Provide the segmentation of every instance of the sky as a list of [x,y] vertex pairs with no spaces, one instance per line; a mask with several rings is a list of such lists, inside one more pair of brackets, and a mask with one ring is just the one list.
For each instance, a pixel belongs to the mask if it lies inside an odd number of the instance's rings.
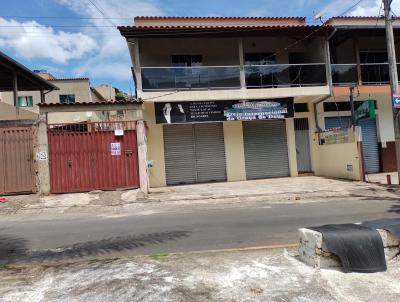
[[[131,62],[125,40],[114,25],[133,25],[133,16],[154,15],[177,16],[305,16],[310,24],[318,22],[312,17],[322,12],[323,19],[342,14],[357,3],[355,7],[347,12],[347,15],[377,15],[381,8],[381,0],[282,0],[278,1],[266,0],[0,0],[0,50],[33,70],[46,70],[59,78],[70,77],[89,77],[93,86],[104,83],[108,83],[128,93],[134,90],[131,71]],[[393,11],[400,16],[400,0],[393,0]]]

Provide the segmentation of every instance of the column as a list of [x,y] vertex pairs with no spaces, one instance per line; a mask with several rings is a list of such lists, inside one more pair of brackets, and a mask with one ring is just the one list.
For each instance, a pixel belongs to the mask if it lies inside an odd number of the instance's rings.
[[39,195],[50,195],[50,173],[49,162],[48,145],[47,122],[47,113],[40,113],[39,118],[37,124],[37,139],[36,150],[37,168],[38,173],[37,175],[38,179]]
[[240,84],[242,89],[245,89],[246,87],[245,71],[244,66],[244,53],[243,44],[243,40],[241,37],[238,41],[239,56],[240,74]]
[[148,194],[149,190],[148,178],[147,157],[147,146],[146,131],[145,124],[143,120],[139,120],[136,124],[137,143],[138,147],[138,157],[139,173],[140,189],[144,194]]

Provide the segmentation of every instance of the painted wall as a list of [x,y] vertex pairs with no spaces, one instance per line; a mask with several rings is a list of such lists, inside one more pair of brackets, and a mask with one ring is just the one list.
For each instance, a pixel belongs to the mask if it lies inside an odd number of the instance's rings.
[[163,129],[161,125],[155,123],[155,112],[154,103],[147,102],[143,106],[143,111],[144,119],[147,124],[147,150],[148,154],[147,157],[149,161],[154,161],[154,166],[149,169],[149,183],[150,187],[162,187],[166,186],[165,162],[164,155]]
[[[149,175],[150,187],[161,187],[166,186],[165,164],[164,153],[163,129],[162,125],[156,124],[155,119],[154,103],[146,102],[144,106],[143,114],[148,126],[147,133],[147,140],[148,160],[154,161],[154,166],[149,169]],[[242,121],[230,121],[223,123],[227,176],[227,181],[239,181],[246,180],[245,160]],[[288,147],[289,167],[291,176],[298,176],[297,165],[294,124],[293,119],[286,119],[286,127]],[[311,113],[301,115],[311,117]]]
[[[315,175],[318,176],[354,180],[362,180],[361,172],[362,170],[358,143],[356,142],[361,140],[361,128],[356,127],[354,142],[340,144],[318,145],[318,140],[316,137],[312,140],[315,147]],[[348,165],[352,165],[352,171],[348,171]]]
[[12,105],[2,102],[0,102],[0,121],[3,120],[35,120],[38,118],[38,114],[35,113],[30,111],[19,108],[17,108]]

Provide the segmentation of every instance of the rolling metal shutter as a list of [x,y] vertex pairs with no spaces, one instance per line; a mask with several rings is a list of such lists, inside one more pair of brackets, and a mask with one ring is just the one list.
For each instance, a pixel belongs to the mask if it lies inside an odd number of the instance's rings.
[[219,181],[226,181],[226,166],[223,127],[222,123],[208,123],[204,124],[164,125],[164,144],[166,175],[167,185],[172,185]]
[[351,117],[349,116],[342,116],[340,117],[326,117],[325,120],[325,129],[339,128],[340,127],[347,128],[351,127],[352,123]]
[[365,119],[358,122],[361,127],[362,131],[362,139],[363,153],[365,168],[365,173],[368,174],[375,173],[379,173],[380,171],[379,152],[378,147],[377,132],[375,119]]
[[289,167],[285,120],[277,120],[275,121],[259,121],[243,122],[243,128],[245,155],[245,162],[247,179],[257,179],[273,177],[282,177],[289,176]]
[[[358,123],[361,128],[363,144],[363,153],[365,169],[365,174],[375,173],[379,173],[380,171],[379,153],[378,146],[377,134],[376,123],[375,119],[365,119],[358,122]],[[351,117],[347,116],[342,117],[325,117],[325,128],[327,129],[339,127],[350,127],[351,123]]]
[[207,123],[205,124],[194,124],[196,158],[197,178],[197,182],[226,181],[226,168],[225,149],[223,129],[223,123]]
[[164,125],[164,141],[165,163],[167,185],[173,185],[187,183],[196,183],[195,153],[195,150],[193,132],[193,128],[191,124],[183,124],[181,125]]

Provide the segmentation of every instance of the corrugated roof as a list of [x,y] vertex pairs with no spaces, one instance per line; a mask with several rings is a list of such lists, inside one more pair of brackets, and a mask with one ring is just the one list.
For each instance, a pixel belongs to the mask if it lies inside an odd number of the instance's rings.
[[39,103],[38,106],[43,107],[49,107],[70,106],[91,106],[106,105],[110,105],[139,104],[143,103],[142,99],[138,99],[131,97],[130,98],[123,100],[110,101],[90,102],[81,102],[65,104],[61,103]]
[[287,16],[275,17],[257,16],[253,17],[247,16],[231,16],[233,17],[225,16],[136,16],[134,20],[175,20],[173,19],[182,20],[299,20],[304,21],[307,17],[297,16]]

